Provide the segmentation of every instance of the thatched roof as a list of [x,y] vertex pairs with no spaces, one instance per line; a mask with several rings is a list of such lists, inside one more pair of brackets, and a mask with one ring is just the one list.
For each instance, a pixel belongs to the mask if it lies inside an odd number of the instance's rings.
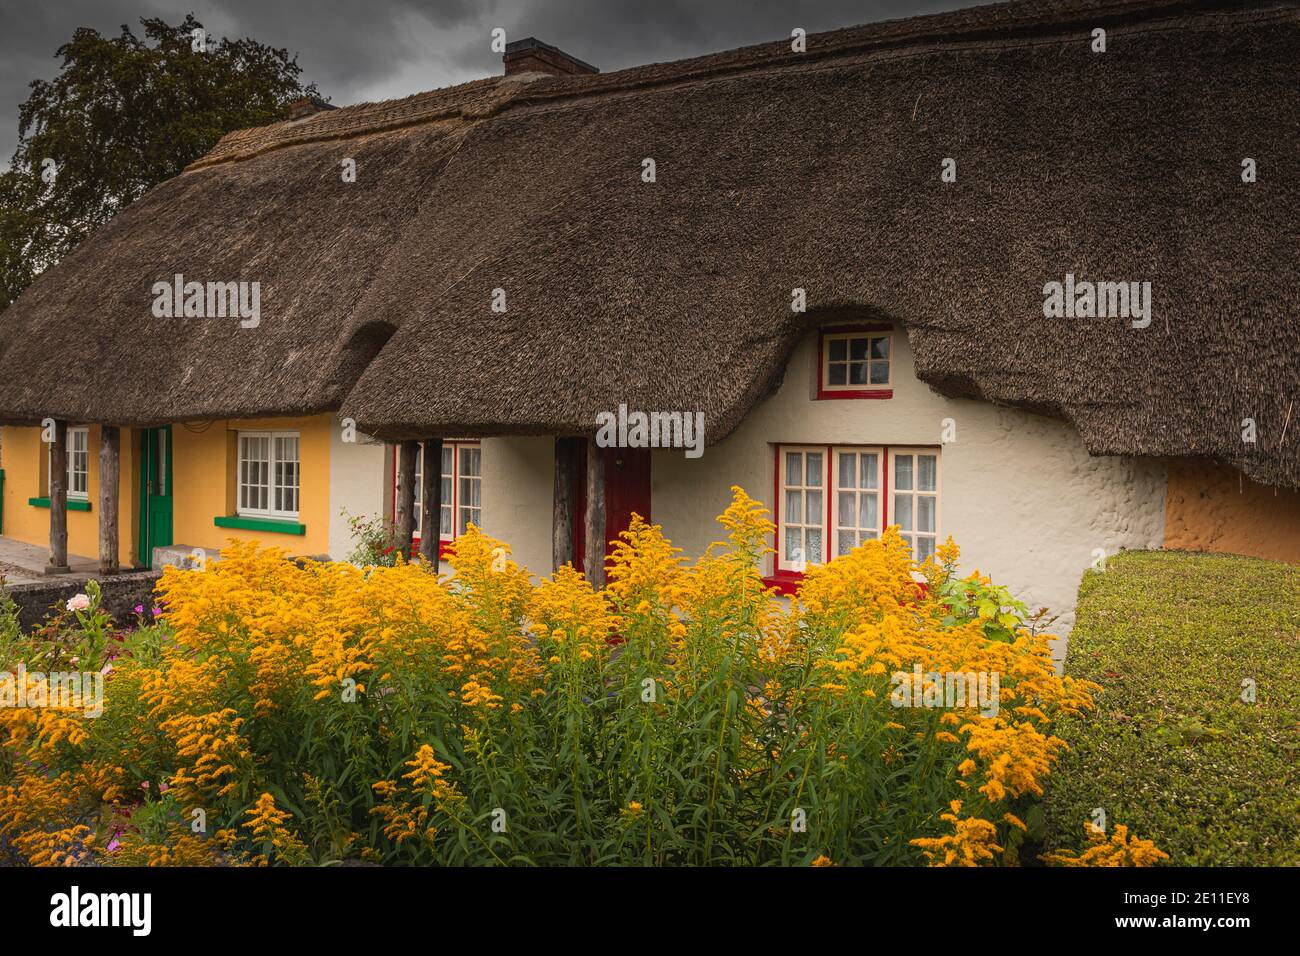
[[[486,80],[389,103],[360,105],[230,136],[188,172],[152,191],[40,280],[0,320],[0,417],[135,421],[338,409],[381,437],[591,432],[597,411],[617,408],[704,410],[709,441],[721,440],[779,380],[792,346],[811,322],[867,311],[905,324],[922,378],[946,393],[1008,403],[1072,420],[1093,453],[1206,456],[1233,463],[1263,482],[1300,486],[1300,296],[1296,289],[1299,14],[1295,3],[1041,0],[984,7],[809,36],[807,54],[791,53],[789,41],[596,76]],[[262,326],[152,319],[149,284],[177,272],[202,278],[262,280]],[[1139,331],[1123,319],[1044,319],[1042,286],[1069,273],[1084,279],[1152,282],[1153,324]],[[791,288],[807,288],[809,314],[790,312]],[[339,160],[357,159],[358,183],[341,183]],[[958,182],[940,182],[943,158],[957,159]],[[1244,157],[1257,161],[1258,182],[1241,183]],[[1093,28],[1107,29],[1107,52],[1091,52]],[[1243,444],[1241,420],[1255,419],[1259,440]],[[641,182],[644,157],[657,161],[657,183]],[[491,311],[493,289],[506,290],[507,313]]]

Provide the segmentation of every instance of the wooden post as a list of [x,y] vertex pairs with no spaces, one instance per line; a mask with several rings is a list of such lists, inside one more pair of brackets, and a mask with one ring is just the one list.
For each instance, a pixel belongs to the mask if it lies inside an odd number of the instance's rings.
[[411,547],[414,530],[414,494],[415,490],[414,473],[418,443],[414,441],[404,441],[399,444],[398,469],[398,496],[396,504],[396,528],[397,546],[408,559],[411,557]]
[[605,471],[603,450],[593,438],[587,440],[586,494],[587,502],[585,521],[585,561],[586,577],[595,589],[603,588],[605,583],[606,525],[605,498],[606,494]]
[[120,470],[120,429],[116,426],[104,425],[101,429],[99,473],[100,478],[99,527],[99,550],[100,572],[106,575],[116,574],[119,570],[119,535],[118,518]]
[[53,440],[50,445],[49,465],[50,469],[49,497],[50,501],[50,553],[46,573],[51,574],[65,573],[69,572],[67,545],[68,538],[67,523],[67,477],[68,433],[66,421],[57,421],[54,425]]
[[556,437],[555,442],[553,517],[553,572],[573,561],[574,528],[572,507],[576,476],[576,438]]
[[441,438],[424,440],[421,444],[423,460],[421,498],[421,531],[420,552],[436,571],[438,567],[439,557],[441,505],[441,470],[443,442]]

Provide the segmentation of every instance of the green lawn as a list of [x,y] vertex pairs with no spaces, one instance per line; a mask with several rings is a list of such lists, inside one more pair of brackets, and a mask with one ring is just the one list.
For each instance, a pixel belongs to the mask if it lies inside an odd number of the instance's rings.
[[[1110,827],[1123,822],[1136,835],[1154,840],[1175,865],[1300,865],[1300,570],[1298,566],[1235,556],[1163,552],[1132,552],[1109,559],[1105,572],[1089,572],[1081,587],[1077,624],[1070,638],[1065,672],[1103,684],[1098,710],[1086,719],[1063,723],[1059,732],[1073,748],[1050,778],[1046,798],[1047,846],[1077,848],[1083,843],[1082,826],[1096,806],[1105,809]],[[1254,679],[1257,697],[1253,705],[1240,699],[1245,679]]]

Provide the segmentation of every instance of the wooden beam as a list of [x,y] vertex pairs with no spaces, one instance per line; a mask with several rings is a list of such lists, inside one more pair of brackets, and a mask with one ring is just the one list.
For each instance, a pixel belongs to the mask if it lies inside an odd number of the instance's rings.
[[553,572],[564,565],[572,563],[574,550],[573,499],[576,480],[576,438],[556,437],[555,442],[553,517]]
[[443,442],[441,438],[424,440],[421,444],[423,463],[421,489],[421,530],[420,553],[436,571],[438,567],[439,559],[441,504],[441,470]]
[[595,589],[603,588],[605,583],[606,525],[606,488],[603,450],[592,437],[587,442],[586,496],[587,504],[585,520],[585,566],[587,579]]
[[414,530],[414,499],[415,487],[414,474],[418,443],[414,441],[404,441],[399,444],[398,465],[398,483],[396,509],[396,528],[397,546],[409,560],[412,554],[411,547]]
[[120,428],[104,424],[101,429],[99,473],[100,479],[99,526],[99,557],[101,573],[106,575],[115,574],[119,571],[119,499],[120,477]]
[[55,421],[53,439],[50,445],[49,465],[50,469],[50,553],[46,573],[50,574],[65,573],[69,572],[67,545],[68,538],[67,523],[67,480],[68,430],[66,421]]

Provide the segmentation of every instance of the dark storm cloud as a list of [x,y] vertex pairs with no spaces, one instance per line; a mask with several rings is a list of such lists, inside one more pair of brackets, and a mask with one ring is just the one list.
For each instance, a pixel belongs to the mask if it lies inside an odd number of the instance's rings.
[[782,0],[400,0],[89,0],[0,0],[0,162],[7,162],[16,144],[18,108],[33,78],[52,79],[59,65],[53,54],[82,25],[112,36],[126,23],[139,35],[139,18],[159,15],[173,24],[192,11],[213,35],[246,36],[297,53],[306,77],[337,104],[399,96],[491,74],[500,70],[500,56],[489,51],[490,29],[502,26],[510,39],[532,35],[560,47],[606,71],[644,63],[668,60],[784,37],[797,25],[810,32],[969,5],[972,0],[823,0],[817,3]]

